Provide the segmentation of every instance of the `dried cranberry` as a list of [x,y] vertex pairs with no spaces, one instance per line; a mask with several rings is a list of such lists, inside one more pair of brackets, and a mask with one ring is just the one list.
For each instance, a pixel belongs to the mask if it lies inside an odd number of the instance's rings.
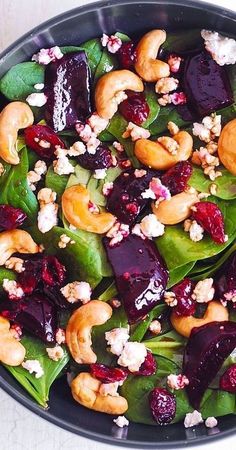
[[174,419],[176,411],[176,403],[175,396],[165,389],[163,388],[154,388],[149,395],[149,403],[154,420],[160,425],[165,425],[169,423]]
[[236,292],[236,252],[233,252],[224,264],[224,265],[220,267],[219,271],[215,274],[214,279],[214,284],[216,296],[216,298],[224,300],[226,300],[225,294],[229,293],[233,293]]
[[177,284],[173,287],[172,286],[172,291],[175,293],[176,299],[178,303],[177,304],[174,308],[175,313],[180,316],[189,316],[194,314],[196,309],[196,301],[192,299],[192,296],[194,284],[190,279],[187,278]]
[[128,41],[130,42],[124,42],[117,53],[120,66],[125,69],[131,69],[133,68],[136,61],[136,56],[135,45],[133,41]]
[[91,154],[87,152],[78,156],[77,159],[78,163],[85,169],[93,171],[99,169],[108,168],[112,166],[112,157],[111,152],[109,148],[103,144],[98,147],[95,154]]
[[122,102],[119,106],[119,111],[128,122],[132,122],[136,124],[137,125],[141,125],[148,117],[150,110],[149,106],[143,93],[139,93],[131,91],[126,91],[128,98]]
[[157,364],[155,359],[153,355],[150,351],[147,351],[147,354],[145,359],[143,363],[140,367],[138,371],[131,374],[145,376],[150,376],[154,374],[155,374],[157,368]]
[[5,205],[0,205],[0,230],[11,230],[16,228],[22,225],[27,218],[27,216],[20,208],[16,208],[10,205],[7,205],[3,204]]
[[43,125],[33,125],[26,128],[24,132],[25,139],[26,145],[36,152],[42,159],[49,159],[53,158],[56,147],[65,148],[65,144],[53,130],[49,126]]
[[236,393],[236,364],[234,364],[226,370],[223,374],[220,379],[220,389],[232,393]]
[[103,383],[112,383],[116,382],[123,381],[127,378],[128,374],[128,370],[115,367],[111,367],[101,364],[95,363],[90,365],[90,367],[92,375]]
[[223,215],[221,211],[218,206],[214,203],[205,201],[207,202],[199,202],[194,204],[194,209],[192,213],[192,218],[198,222],[210,235],[214,242],[221,244],[225,243],[224,220]]
[[183,192],[187,187],[187,185],[188,181],[192,174],[193,169],[191,163],[187,161],[181,161],[171,168],[162,176],[161,180],[164,185],[169,189],[172,195],[174,195]]

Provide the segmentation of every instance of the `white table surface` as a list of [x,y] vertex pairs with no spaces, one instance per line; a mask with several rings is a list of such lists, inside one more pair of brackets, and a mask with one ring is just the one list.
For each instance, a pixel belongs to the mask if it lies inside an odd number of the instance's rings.
[[[0,450],[81,450],[115,450],[117,447],[94,442],[84,438],[74,435],[55,426],[40,418],[26,409],[10,397],[0,389]],[[90,0],[0,0],[0,12],[1,16],[0,27],[0,51],[30,29],[42,22],[62,12],[81,5],[92,2]],[[215,443],[197,447],[200,450],[218,450],[224,448],[228,450],[236,449],[235,436]],[[207,0],[214,4],[221,5],[236,10],[236,2],[232,0]]]

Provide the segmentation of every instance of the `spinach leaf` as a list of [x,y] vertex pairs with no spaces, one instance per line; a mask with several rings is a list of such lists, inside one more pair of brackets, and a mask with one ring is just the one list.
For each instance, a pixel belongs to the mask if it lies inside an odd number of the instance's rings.
[[5,365],[7,369],[33,398],[42,406],[46,409],[49,396],[50,387],[69,361],[69,356],[66,349],[64,347],[64,356],[57,363],[49,358],[46,352],[45,344],[31,336],[26,336],[22,338],[21,342],[26,349],[26,359],[37,359],[40,363],[43,369],[44,373],[42,377],[37,379],[33,374],[31,374],[21,366],[13,367]]
[[189,30],[179,30],[176,32],[167,34],[167,38],[161,48],[168,51],[175,52],[184,52],[190,50],[197,49],[197,48],[202,46],[203,41],[201,37],[201,29],[193,29]]
[[0,91],[10,100],[25,100],[27,96],[34,92],[38,92],[34,87],[35,84],[40,83],[44,83],[44,75],[45,67],[35,62],[29,61],[31,62],[26,62],[20,63],[10,68],[8,72],[4,75],[0,81]]
[[169,289],[183,279],[191,270],[194,266],[195,265],[195,261],[191,261],[193,262],[190,262],[181,266],[175,268],[169,271],[169,279],[167,287]]
[[130,160],[135,168],[139,168],[140,164],[136,157],[134,155],[134,143],[129,139],[123,139],[122,135],[126,129],[128,122],[118,113],[116,113],[112,118],[107,129],[107,131],[113,135],[124,147],[127,155]]
[[77,52],[83,50],[85,51],[87,56],[88,62],[92,74],[93,76],[99,63],[101,59],[103,51],[101,44],[100,39],[92,39],[82,44],[79,46],[68,46],[60,47],[61,50],[64,54],[73,52]]
[[160,111],[160,105],[158,104],[157,97],[156,93],[151,89],[150,88],[146,88],[144,92],[145,97],[149,107],[149,114],[147,120],[141,126],[147,129],[148,129],[152,123],[156,120]]
[[125,34],[120,32],[116,32],[115,35],[116,36],[121,39],[122,42],[129,42],[131,40],[129,36]]
[[16,275],[14,271],[7,269],[4,267],[0,267],[0,292],[2,291],[2,287],[3,281],[5,278],[10,280],[14,280],[16,279]]
[[50,188],[57,193],[57,201],[60,201],[62,195],[66,187],[68,182],[69,176],[65,175],[58,175],[58,174],[54,172],[53,166],[50,166],[46,174],[45,181],[45,187]]
[[114,281],[112,281],[108,287],[99,295],[98,299],[102,301],[108,301],[117,295],[117,289]]
[[152,136],[153,135],[158,135],[166,131],[167,131],[167,125],[169,121],[173,121],[179,128],[185,127],[191,123],[182,119],[175,106],[171,106],[160,107],[160,110],[157,119],[150,125],[149,130]]
[[233,252],[236,251],[236,244],[233,244],[230,248],[225,251],[220,258],[218,258],[216,262],[206,263],[203,261],[206,264],[199,265],[201,264],[197,263],[195,269],[189,273],[189,275],[193,280],[198,281],[204,278],[208,278],[213,276],[220,268]]
[[152,353],[156,355],[160,355],[169,359],[173,361],[180,366],[182,365],[183,353],[184,347],[186,343],[186,339],[177,333],[173,330],[163,334],[159,335],[151,339],[142,341],[145,345]]
[[165,311],[167,308],[166,304],[160,304],[158,305],[152,309],[145,319],[144,319],[139,323],[135,326],[133,328],[131,332],[131,335],[130,340],[132,341],[136,341],[141,342],[147,331],[152,321]]
[[212,417],[217,417],[236,413],[235,406],[235,395],[224,391],[213,389],[208,389],[205,393],[201,403],[201,407],[200,410],[202,414],[203,418]]
[[[217,185],[216,197],[226,200],[236,199],[236,176],[232,175],[226,168],[221,168],[222,176],[217,178],[213,183]],[[189,185],[201,192],[209,192],[209,189],[212,184],[212,182],[209,178],[204,175],[202,168],[194,166],[193,172],[191,177],[189,181]]]
[[100,60],[96,68],[96,70],[94,76],[94,82],[96,83],[101,76],[117,68],[118,66],[117,58],[106,50],[107,49],[104,49]]
[[113,142],[114,140],[114,136],[106,130],[105,130],[101,132],[98,137],[100,141],[105,142]]

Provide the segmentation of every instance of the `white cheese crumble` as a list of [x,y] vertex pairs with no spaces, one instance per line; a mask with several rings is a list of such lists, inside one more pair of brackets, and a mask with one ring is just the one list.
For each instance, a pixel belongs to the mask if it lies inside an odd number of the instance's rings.
[[20,258],[16,257],[11,257],[5,262],[5,266],[8,270],[9,269],[13,270],[18,273],[22,273],[25,270],[24,265],[24,260]]
[[221,115],[218,115],[212,112],[211,116],[207,116],[202,119],[202,123],[200,123],[194,122],[192,131],[194,136],[196,136],[201,140],[207,143],[209,143],[221,134]]
[[158,205],[161,201],[166,200],[170,200],[171,196],[169,189],[165,186],[164,186],[159,178],[153,177],[149,184],[149,188],[147,189],[141,194],[142,198],[150,198],[156,200],[155,206],[158,207]]
[[62,248],[66,248],[68,244],[75,244],[75,241],[70,238],[70,237],[65,234],[62,234],[60,237],[60,238],[58,242],[58,247],[62,249]]
[[107,47],[107,50],[111,53],[117,53],[117,52],[120,48],[122,46],[122,42],[120,38],[114,35],[109,36],[104,33],[101,39],[101,43],[103,47]]
[[67,175],[73,173],[74,173],[75,169],[73,165],[70,162],[67,156],[68,152],[68,150],[67,149],[57,148],[58,149],[54,152],[57,159],[53,161],[53,166],[55,174],[56,173],[59,175]]
[[112,247],[123,240],[123,239],[129,235],[129,225],[120,223],[121,222],[116,222],[114,226],[107,232],[106,236],[110,238],[109,246]]
[[236,42],[234,39],[223,36],[217,32],[215,32],[208,30],[202,30],[201,35],[204,40],[205,47],[207,51],[211,54],[212,58],[221,66],[225,65],[234,64],[236,63]]
[[68,283],[67,285],[60,289],[61,292],[68,302],[73,304],[74,303],[80,301],[84,304],[88,303],[90,301],[91,297],[91,293],[92,291],[89,283],[82,281],[75,281],[71,283]]
[[56,340],[57,344],[59,344],[60,345],[65,343],[66,339],[65,330],[62,328],[58,328],[56,332]]
[[107,173],[107,169],[105,168],[103,169],[96,169],[94,172],[93,177],[96,179],[104,179],[106,177]]
[[34,86],[34,87],[36,90],[40,90],[44,89],[44,83],[36,83]]
[[84,143],[80,141],[76,141],[70,148],[68,151],[69,156],[78,156],[84,154],[86,151],[86,147]]
[[162,329],[161,324],[159,320],[156,319],[152,321],[149,326],[149,331],[155,335],[157,335],[161,333]]
[[170,388],[174,390],[184,389],[189,383],[189,382],[188,378],[184,375],[180,374],[179,375],[173,374],[171,374],[167,376],[167,384],[169,387]]
[[112,145],[113,145],[113,146],[117,151],[121,153],[124,152],[124,146],[118,142],[116,141],[114,141]]
[[170,67],[170,71],[173,73],[177,73],[179,71],[182,58],[179,56],[174,55],[170,55],[167,62]]
[[32,191],[35,191],[36,189],[36,184],[41,180],[42,176],[46,174],[47,170],[47,166],[45,162],[42,160],[38,160],[35,164],[34,168],[33,170],[28,172],[27,175],[27,180],[28,184]]
[[179,80],[172,77],[166,77],[164,78],[160,78],[157,82],[155,86],[155,89],[156,93],[161,94],[168,94],[168,93],[176,90],[179,84]]
[[156,218],[155,214],[148,214],[150,215],[145,216],[140,223],[135,225],[132,231],[132,234],[140,235],[141,232],[145,237],[151,239],[154,237],[158,237],[164,234],[165,228],[165,226]]
[[120,384],[120,382],[108,383],[104,383],[100,385],[99,391],[100,395],[101,395],[105,397],[109,395],[113,397],[115,397],[119,396],[118,391],[117,393],[118,388],[122,383],[123,385],[123,380]]
[[218,422],[216,418],[214,417],[208,417],[205,421],[205,426],[208,428],[215,428],[213,427],[217,426]]
[[49,358],[52,360],[57,362],[58,361],[63,358],[64,354],[64,350],[63,349],[60,345],[56,345],[55,347],[46,348],[47,353]]
[[185,232],[189,232],[190,236],[190,238],[193,242],[197,242],[203,239],[204,233],[204,229],[194,220],[186,219],[184,222],[184,230]]
[[44,375],[44,372],[42,367],[39,361],[37,360],[27,360],[22,363],[22,367],[28,371],[31,374],[35,373],[35,378],[39,379],[40,378]]
[[206,279],[199,281],[196,285],[193,292],[192,297],[195,300],[199,303],[207,303],[212,300],[213,300],[214,296],[215,290],[213,286],[213,278],[206,278]]
[[129,122],[124,133],[122,135],[123,138],[127,138],[131,137],[131,140],[134,142],[140,139],[147,139],[150,137],[150,133],[148,130],[138,126],[135,124],[131,122]]
[[53,227],[57,225],[57,220],[58,206],[55,202],[56,196],[56,192],[53,192],[51,189],[47,188],[43,188],[38,192],[38,196],[37,197],[39,201],[40,205],[40,209],[38,213],[38,226],[39,230],[43,233],[45,233],[52,229]]
[[43,93],[33,93],[26,97],[26,102],[31,106],[41,107],[45,105],[47,101],[47,98],[45,94]]
[[175,293],[171,291],[167,291],[165,292],[164,293],[164,300],[167,305],[171,307],[175,307],[178,303],[178,301],[177,301]]
[[106,129],[109,123],[109,119],[105,119],[100,116],[99,116],[97,112],[96,112],[92,114],[87,121],[90,127],[97,137],[102,131]]
[[129,426],[129,420],[124,416],[118,416],[118,418],[117,419],[113,419],[113,421],[118,427],[122,428],[126,426]]
[[195,426],[203,422],[203,419],[201,413],[196,410],[195,410],[191,413],[187,413],[184,420],[184,424],[185,428],[187,428]]
[[110,352],[118,356],[121,354],[125,344],[126,344],[130,336],[129,335],[129,329],[127,328],[122,327],[118,328],[115,328],[105,333],[105,338],[109,347]]
[[24,292],[23,290],[18,284],[15,280],[10,280],[4,277],[2,286],[4,290],[8,293],[9,297],[11,298],[11,297],[20,299],[21,298],[24,296]]
[[44,48],[40,49],[40,51],[32,56],[32,61],[34,61],[38,63],[43,65],[47,65],[51,62],[53,62],[57,60],[57,59],[61,59],[63,56],[63,54],[58,46],[56,46],[46,49]]
[[143,343],[135,342],[127,342],[124,346],[124,347],[120,355],[118,360],[118,364],[124,367],[128,367],[129,371],[132,372],[137,372],[140,368],[140,367],[143,363],[144,362],[147,355],[147,350],[144,344]]
[[102,191],[104,196],[109,196],[109,194],[110,194],[112,190],[114,185],[113,182],[105,182],[103,186]]
[[147,171],[143,169],[135,169],[134,174],[136,179],[137,178],[141,178],[147,174]]

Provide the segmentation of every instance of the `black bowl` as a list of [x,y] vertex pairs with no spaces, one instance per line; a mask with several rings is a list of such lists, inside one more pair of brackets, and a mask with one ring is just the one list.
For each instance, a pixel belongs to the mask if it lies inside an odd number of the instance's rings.
[[[236,13],[208,4],[195,1],[155,0],[144,0],[140,1],[132,0],[117,1],[113,0],[99,2],[75,9],[46,22],[25,35],[0,55],[0,77],[13,65],[30,58],[39,48],[57,45],[76,45],[88,39],[99,36],[104,32],[108,34],[118,30],[128,34],[144,32],[153,28],[164,28],[168,30],[199,27],[223,31],[229,34],[235,34]],[[107,443],[123,446],[146,448],[164,448],[168,449],[212,442],[213,439],[226,437],[236,430],[234,416],[227,416],[220,419],[217,429],[207,429],[203,424],[193,429],[185,429],[183,424],[176,424],[166,427],[154,427],[136,424],[131,424],[128,428],[120,429],[113,424],[111,417],[88,410],[80,406],[72,399],[68,385],[64,377],[56,381],[51,391],[50,400],[50,409],[44,410],[35,403],[4,368],[0,366],[0,386],[14,398],[35,413],[61,427],[80,435]]]

